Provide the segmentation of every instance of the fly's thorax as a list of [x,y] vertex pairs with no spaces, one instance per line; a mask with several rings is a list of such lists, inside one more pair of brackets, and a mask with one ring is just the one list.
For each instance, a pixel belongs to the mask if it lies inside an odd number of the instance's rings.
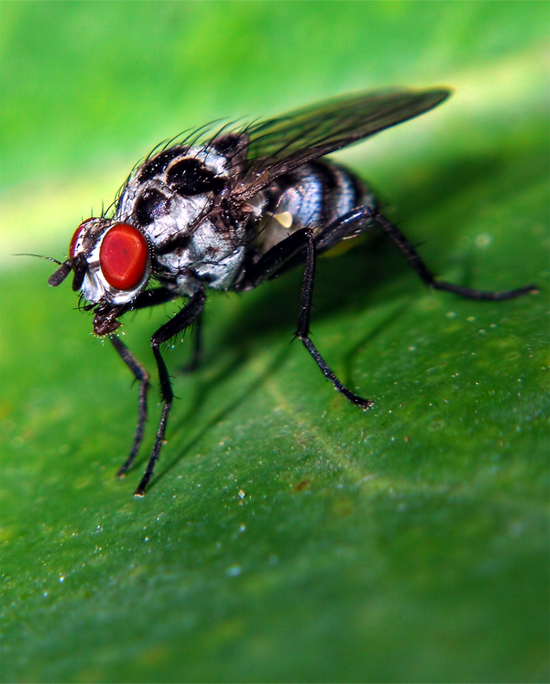
[[200,147],[176,146],[163,151],[147,160],[135,173],[123,190],[116,211],[117,218],[138,226],[151,244],[153,253],[153,272],[163,283],[172,285],[180,294],[192,295],[202,283],[216,289],[226,289],[234,280],[244,257],[245,245],[244,221],[226,220],[218,213],[220,195],[227,186],[231,167],[231,159],[218,152],[211,145]]
[[215,196],[221,192],[226,184],[229,171],[229,163],[226,157],[207,147],[196,147],[174,146],[154,155],[140,166],[123,189],[116,210],[116,215],[119,220],[126,220],[142,229],[154,245],[160,248],[177,236],[188,235],[199,221],[201,216],[205,216],[213,205]]
[[75,273],[75,283],[80,285],[74,289],[81,289],[86,300],[93,304],[101,303],[119,306],[129,303],[146,287],[151,275],[151,266],[150,249],[146,238],[135,226],[112,219],[92,218],[82,223],[75,232],[71,241],[69,251],[69,260]]
[[181,241],[180,245],[162,254],[157,254],[156,261],[157,275],[161,280],[175,284],[177,292],[184,295],[192,295],[203,285],[216,289],[225,290],[231,286],[238,274],[246,252],[246,235],[243,227],[235,226],[229,229],[216,225],[209,219],[200,223],[188,239]]

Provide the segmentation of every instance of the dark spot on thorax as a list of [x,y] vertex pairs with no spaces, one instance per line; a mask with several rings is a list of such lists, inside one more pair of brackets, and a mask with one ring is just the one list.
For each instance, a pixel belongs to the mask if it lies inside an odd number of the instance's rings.
[[144,163],[140,169],[137,177],[140,182],[146,181],[151,179],[155,176],[164,172],[171,161],[187,151],[187,148],[180,146],[175,146],[159,153]]
[[205,166],[203,162],[195,158],[190,157],[176,162],[168,169],[166,177],[167,184],[180,195],[185,196],[191,196],[214,191],[220,191],[224,186],[224,179],[217,177],[214,171]]
[[167,213],[168,209],[168,200],[163,193],[156,189],[152,188],[144,192],[136,201],[134,212],[134,216],[138,224],[142,226],[146,226]]
[[179,256],[188,248],[191,242],[191,236],[185,235],[177,235],[177,236],[169,240],[165,243],[156,247],[156,255],[162,255],[170,253],[174,253]]

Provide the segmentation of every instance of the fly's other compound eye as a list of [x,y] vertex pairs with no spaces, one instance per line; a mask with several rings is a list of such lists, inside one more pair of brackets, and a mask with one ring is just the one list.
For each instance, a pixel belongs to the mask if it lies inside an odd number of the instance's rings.
[[148,248],[146,240],[138,230],[130,225],[121,223],[113,226],[102,240],[99,256],[100,266],[105,280],[113,287],[120,290],[131,290],[137,286],[143,278],[147,269],[148,257]]
[[75,250],[77,242],[81,234],[89,220],[87,220],[80,224],[73,235],[70,242],[69,251],[69,256],[72,260],[75,256]]

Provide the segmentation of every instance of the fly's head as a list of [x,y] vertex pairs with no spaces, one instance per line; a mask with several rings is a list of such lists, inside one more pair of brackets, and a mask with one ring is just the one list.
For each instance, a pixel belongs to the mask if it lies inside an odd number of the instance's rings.
[[74,275],[72,287],[74,291],[82,290],[83,297],[91,304],[87,309],[95,308],[94,332],[99,335],[112,334],[121,324],[116,319],[129,308],[132,302],[146,286],[151,276],[151,262],[149,245],[143,234],[135,226],[112,219],[100,218],[90,218],[82,223],[75,232],[70,242],[68,259],[49,277],[49,284],[55,287],[62,283],[72,271]]

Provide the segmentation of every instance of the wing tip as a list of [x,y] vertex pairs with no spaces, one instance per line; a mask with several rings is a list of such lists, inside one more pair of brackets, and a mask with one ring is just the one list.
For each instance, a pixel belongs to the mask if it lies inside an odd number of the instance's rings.
[[438,104],[444,101],[454,94],[454,89],[448,86],[438,86],[434,88],[429,88],[424,91],[427,95],[431,95],[435,101],[435,104]]

